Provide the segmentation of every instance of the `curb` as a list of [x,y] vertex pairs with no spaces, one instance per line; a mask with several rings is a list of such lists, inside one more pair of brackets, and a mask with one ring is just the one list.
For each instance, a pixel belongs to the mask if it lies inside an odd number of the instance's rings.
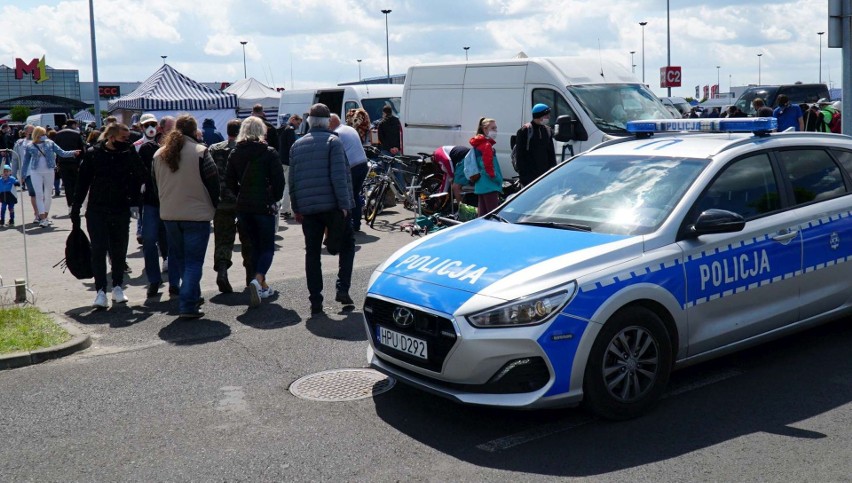
[[18,352],[0,356],[0,370],[4,370],[18,368],[41,363],[50,360],[64,357],[85,349],[91,346],[91,339],[89,335],[83,332],[63,317],[53,313],[52,316],[57,324],[68,332],[73,338],[69,341],[61,344],[46,348],[32,351]]

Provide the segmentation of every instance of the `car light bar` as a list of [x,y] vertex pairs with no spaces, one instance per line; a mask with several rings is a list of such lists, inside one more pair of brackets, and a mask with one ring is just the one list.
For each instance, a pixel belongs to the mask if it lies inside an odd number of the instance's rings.
[[763,117],[759,118],[706,119],[660,120],[653,120],[631,121],[627,122],[626,129],[629,133],[639,134],[646,133],[681,132],[714,132],[718,133],[733,132],[767,132],[777,129],[777,122],[776,118]]

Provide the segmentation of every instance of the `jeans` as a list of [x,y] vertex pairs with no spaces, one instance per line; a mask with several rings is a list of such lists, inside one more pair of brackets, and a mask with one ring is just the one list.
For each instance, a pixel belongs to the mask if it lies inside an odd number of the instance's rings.
[[2,203],[0,206],[0,226],[5,222],[6,212],[8,207],[9,214],[9,218],[10,222],[14,222],[15,217],[14,206],[16,205],[9,203]]
[[54,180],[53,184],[55,193],[56,196],[60,196],[61,192],[60,191],[60,186],[61,178],[55,171],[54,174]]
[[[305,238],[306,250],[305,263],[307,284],[309,292],[309,297],[312,307],[321,306],[323,301],[323,282],[321,262],[322,244],[326,228],[330,226],[334,212],[328,212],[310,215],[303,215],[302,230]],[[355,251],[354,236],[351,227],[351,223],[345,223],[346,228],[340,248],[338,274],[336,284],[336,291],[342,293],[348,293],[351,283],[351,277],[353,268]]]
[[65,195],[67,206],[71,207],[73,203],[73,199],[78,177],[79,167],[77,164],[63,163],[65,164],[60,164],[59,173],[63,184],[65,188]]
[[107,291],[106,268],[106,259],[109,254],[112,274],[112,287],[122,287],[127,254],[129,235],[129,213],[117,213],[94,212],[90,210],[86,214],[86,223],[91,245],[92,268],[94,274],[96,291]]
[[[145,266],[145,271],[149,284],[162,284],[161,268],[159,262],[161,256],[163,260],[169,260],[169,250],[168,239],[164,223],[160,218],[158,206],[144,205],[141,218],[142,226],[143,251]],[[179,287],[180,282],[179,272],[169,270],[169,286]]]
[[52,200],[52,191],[55,174],[54,170],[38,171],[31,169],[29,178],[33,188],[37,206],[37,210],[39,214],[45,214],[50,211]]
[[356,230],[360,229],[361,220],[364,203],[364,199],[361,195],[361,191],[365,180],[369,170],[368,163],[364,162],[351,168],[351,174],[355,206],[352,211],[351,218],[351,223],[354,229]]
[[201,295],[200,282],[202,275],[202,268],[210,235],[210,221],[165,221],[171,258],[176,266],[169,266],[170,276],[172,271],[176,270],[181,281],[179,299],[179,313],[192,313],[197,311],[197,305]]
[[251,241],[253,252],[253,264],[252,271],[265,277],[272,263],[275,246],[274,242],[275,232],[275,215],[241,213],[238,215],[239,225],[244,227],[245,232]]

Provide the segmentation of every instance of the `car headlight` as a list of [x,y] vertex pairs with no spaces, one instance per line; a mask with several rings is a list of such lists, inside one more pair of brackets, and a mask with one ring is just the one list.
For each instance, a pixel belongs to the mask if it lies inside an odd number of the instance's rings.
[[572,282],[568,285],[543,293],[535,294],[465,317],[473,326],[481,328],[527,326],[539,324],[545,321],[558,312],[570,301],[576,290],[576,283]]

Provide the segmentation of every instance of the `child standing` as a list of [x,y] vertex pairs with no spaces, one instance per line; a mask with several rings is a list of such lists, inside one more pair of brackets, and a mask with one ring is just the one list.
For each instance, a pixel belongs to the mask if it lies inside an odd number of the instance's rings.
[[14,192],[14,187],[21,185],[14,176],[11,176],[11,165],[4,165],[0,179],[0,226],[5,225],[5,220],[7,208],[9,212],[9,221],[8,226],[14,226],[14,205],[18,202]]

